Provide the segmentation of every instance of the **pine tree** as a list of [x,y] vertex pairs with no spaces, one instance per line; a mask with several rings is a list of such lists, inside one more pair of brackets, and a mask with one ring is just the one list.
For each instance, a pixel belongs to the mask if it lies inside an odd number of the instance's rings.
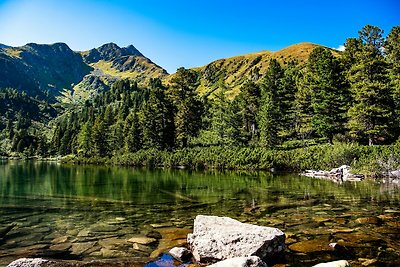
[[295,94],[295,114],[294,123],[297,135],[302,139],[307,139],[312,135],[313,131],[312,120],[313,114],[313,110],[311,104],[312,91],[308,83],[307,76],[305,75],[303,70],[299,75],[298,79],[297,90]]
[[393,100],[390,93],[390,88],[388,85],[387,65],[382,54],[383,46],[382,30],[375,26],[367,25],[359,32],[359,49],[356,54],[356,59],[349,72],[349,79],[354,102],[348,112],[350,133],[359,139],[367,139],[369,145],[386,142],[393,136],[393,124],[394,120],[393,107]]
[[395,26],[397,27],[393,27],[391,31],[387,37],[385,44],[385,52],[387,56],[387,60],[389,65],[389,75],[391,91],[393,96],[393,100],[395,105],[395,117],[397,118],[395,127],[398,137],[400,134],[400,26]]
[[295,95],[297,91],[297,81],[299,73],[299,68],[298,64],[294,61],[290,61],[285,67],[283,76],[281,80],[281,88],[278,93],[278,99],[280,115],[279,130],[279,135],[283,137],[288,137],[292,136],[295,130]]
[[172,80],[172,84],[168,91],[169,97],[174,106],[175,110],[174,122],[175,124],[175,138],[177,143],[182,147],[187,147],[189,138],[196,136],[201,128],[202,124],[203,105],[196,94],[196,89],[198,84],[196,71],[188,70],[180,67]]
[[[261,85],[261,99],[260,104],[259,111],[257,115],[260,137],[260,145],[271,148],[275,146],[278,142],[278,130],[280,126],[279,124],[280,120],[279,116],[282,111],[278,101],[282,99],[283,100],[282,80],[283,76],[283,71],[278,61],[271,58],[268,69],[264,78]],[[280,98],[277,98],[279,94]]]
[[307,84],[310,88],[311,94],[311,104],[313,111],[312,123],[314,128],[318,134],[328,139],[330,143],[332,143],[333,135],[343,130],[345,121],[345,114],[347,111],[348,102],[349,102],[347,86],[343,78],[343,72],[339,60],[336,59],[328,49],[321,47],[316,47],[309,56],[307,67],[307,71],[306,75],[308,80]]
[[174,128],[172,107],[169,101],[165,96],[164,92],[160,89],[152,89],[150,93],[148,101],[143,105],[141,113],[141,117],[140,122],[143,133],[142,141],[144,147],[149,148],[153,148],[162,149],[169,148],[173,147],[174,143]]
[[231,143],[235,145],[242,144],[246,143],[247,140],[243,130],[242,115],[242,111],[240,107],[239,99],[236,97],[233,101],[229,103],[225,112],[223,115],[224,122],[226,125],[226,136],[230,139],[228,139]]
[[109,151],[108,144],[107,135],[108,137],[107,130],[108,130],[103,120],[100,116],[98,116],[95,121],[92,130],[93,153],[95,156],[104,157],[109,155]]
[[92,134],[92,125],[90,121],[87,121],[82,127],[77,136],[78,148],[78,155],[85,157],[89,157],[92,153],[92,142],[91,138]]
[[278,117],[275,94],[271,91],[265,89],[262,93],[262,97],[261,101],[260,108],[258,115],[258,121],[260,133],[260,145],[264,147],[273,148],[278,142],[278,126],[277,128]]
[[242,116],[242,120],[244,132],[247,136],[248,141],[256,139],[258,134],[257,115],[259,107],[259,100],[261,95],[259,87],[253,82],[248,81],[241,87],[241,91],[237,98],[238,98]]
[[141,149],[142,147],[142,129],[141,129],[137,113],[134,111],[128,115],[125,121],[124,128],[124,132],[125,138],[124,143],[125,143],[124,147],[126,152],[130,152],[132,153],[137,151]]
[[125,143],[124,140],[125,136],[124,135],[124,123],[125,122],[120,119],[118,119],[110,128],[109,126],[110,131],[110,135],[109,140],[112,140],[112,142],[108,144],[114,154],[118,153],[123,152]]

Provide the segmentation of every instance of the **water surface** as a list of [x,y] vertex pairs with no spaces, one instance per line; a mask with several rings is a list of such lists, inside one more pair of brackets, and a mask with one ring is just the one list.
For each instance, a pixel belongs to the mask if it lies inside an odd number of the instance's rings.
[[[54,163],[29,161],[0,161],[0,233],[10,226],[14,227],[0,241],[0,267],[21,256],[40,256],[49,258],[83,260],[138,257],[145,258],[171,244],[181,244],[192,226],[194,217],[198,214],[227,216],[246,222],[261,225],[278,227],[287,234],[287,252],[274,262],[293,266],[310,266],[319,262],[346,258],[356,267],[369,260],[376,261],[375,266],[400,266],[400,189],[392,184],[381,184],[368,181],[338,185],[330,181],[290,175],[264,173],[226,172],[175,170],[154,170],[97,166],[73,166]],[[133,244],[127,241],[132,237],[145,235],[154,236],[158,241],[147,245]],[[333,242],[342,244],[343,250],[330,251],[328,244]]]

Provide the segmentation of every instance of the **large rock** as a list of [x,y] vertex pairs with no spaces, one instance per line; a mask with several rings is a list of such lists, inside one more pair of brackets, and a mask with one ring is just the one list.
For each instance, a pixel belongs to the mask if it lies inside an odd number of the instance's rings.
[[211,265],[208,266],[210,267],[268,267],[266,263],[262,261],[259,257],[255,256],[251,256],[247,257],[238,257],[225,260],[216,263]]
[[49,261],[39,258],[20,258],[22,259],[18,259],[10,263],[7,267],[37,267],[48,266]]
[[340,182],[349,181],[360,181],[364,179],[364,176],[361,174],[354,174],[350,173],[350,166],[346,165],[345,165],[340,166],[340,167],[329,170],[331,171],[326,171],[318,170],[320,171],[310,170],[306,170],[302,175],[310,177],[317,178],[329,179],[335,182],[342,183]]
[[195,218],[194,225],[194,229],[193,234],[188,234],[188,244],[196,261],[202,262],[207,261],[218,261],[238,257],[257,256],[263,259],[281,251],[285,249],[285,234],[277,228],[265,227],[242,223],[236,220],[227,217],[207,216],[199,215]]
[[337,261],[329,262],[325,263],[321,263],[313,266],[314,267],[346,267],[350,266],[348,262],[345,260],[341,260]]

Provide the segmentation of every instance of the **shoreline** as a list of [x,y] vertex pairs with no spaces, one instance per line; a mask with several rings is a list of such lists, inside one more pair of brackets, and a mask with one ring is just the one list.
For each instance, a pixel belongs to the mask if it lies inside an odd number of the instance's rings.
[[202,170],[216,170],[259,171],[291,173],[303,173],[307,170],[329,170],[345,165],[350,166],[352,172],[361,174],[370,179],[390,178],[390,172],[400,170],[400,142],[392,145],[370,146],[364,146],[356,144],[345,144],[339,143],[332,145],[326,144],[299,148],[274,150],[258,147],[237,147],[219,146],[186,148],[170,151],[152,149],[142,150],[132,153],[123,153],[102,157],[95,156],[85,157],[73,154],[61,156],[42,157],[38,156],[25,157],[21,156],[1,156],[0,160],[34,160],[46,162],[54,162],[68,164],[137,167],[175,169]]

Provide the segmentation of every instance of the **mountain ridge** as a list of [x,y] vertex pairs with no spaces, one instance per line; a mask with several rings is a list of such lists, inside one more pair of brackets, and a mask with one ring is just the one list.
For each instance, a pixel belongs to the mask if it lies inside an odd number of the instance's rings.
[[[207,95],[211,97],[222,90],[227,97],[232,99],[239,94],[241,85],[248,80],[255,82],[259,82],[263,77],[267,71],[270,59],[277,59],[283,65],[293,61],[302,64],[306,62],[311,52],[317,47],[324,47],[331,50],[334,55],[339,55],[338,51],[321,45],[308,42],[303,42],[291,45],[277,51],[270,51],[266,50],[225,58],[218,59],[200,67],[191,68],[200,74],[200,84],[197,90],[201,95]],[[167,84],[173,78],[174,74],[166,79]]]
[[28,95],[53,102],[63,99],[66,94],[72,96],[76,94],[80,100],[86,100],[95,94],[108,89],[115,80],[126,78],[134,79],[140,84],[147,84],[151,77],[162,77],[168,75],[166,71],[146,57],[132,45],[122,48],[114,43],[108,43],[96,48],[86,51],[73,51],[66,43],[59,42],[51,44],[44,44],[30,43],[17,47],[2,45],[0,52],[0,88],[12,87],[20,91],[26,91]]
[[[12,87],[21,91],[26,90],[30,96],[37,96],[42,99],[49,99],[53,102],[58,101],[84,101],[103,91],[109,90],[110,86],[117,80],[124,79],[134,80],[140,85],[147,86],[152,78],[160,78],[168,85],[174,76],[146,57],[132,45],[121,47],[111,42],[86,51],[74,51],[65,43],[59,42],[51,44],[41,44],[31,43],[18,47],[11,47],[4,44],[0,50],[0,87]],[[222,90],[230,98],[235,97],[240,91],[241,85],[248,80],[259,82],[265,74],[271,59],[276,59],[282,64],[295,61],[301,64],[307,61],[308,57],[312,50],[322,45],[304,42],[289,46],[277,51],[270,51],[266,50],[225,58],[218,59],[200,67],[190,68],[198,73],[200,82],[197,91],[203,95],[212,96]],[[341,52],[331,49],[336,54]]]

